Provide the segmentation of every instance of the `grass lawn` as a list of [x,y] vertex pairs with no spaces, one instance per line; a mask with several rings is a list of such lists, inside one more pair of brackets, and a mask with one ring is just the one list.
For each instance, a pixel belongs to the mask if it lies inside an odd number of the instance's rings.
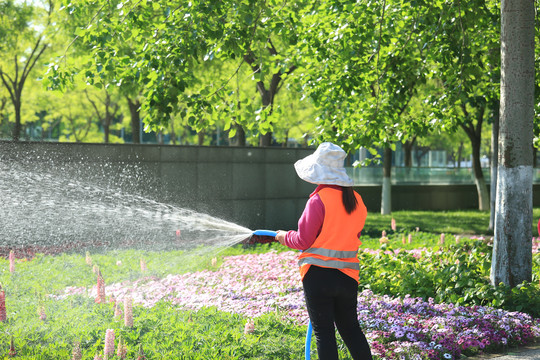
[[[421,232],[456,234],[479,235],[493,235],[489,230],[489,212],[484,212],[476,210],[462,210],[458,211],[395,211],[390,215],[383,215],[373,212],[368,213],[368,217],[366,223],[364,233],[373,236],[380,235],[382,230],[391,231],[391,219],[395,218],[398,231],[416,231],[417,226]],[[533,219],[532,224],[533,236],[538,236],[537,225],[540,214],[540,207],[533,210]]]

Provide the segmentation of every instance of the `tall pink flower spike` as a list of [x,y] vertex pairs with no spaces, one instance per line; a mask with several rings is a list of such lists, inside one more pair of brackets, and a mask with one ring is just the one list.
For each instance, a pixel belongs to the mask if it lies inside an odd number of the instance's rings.
[[5,322],[7,319],[6,307],[5,298],[5,294],[4,290],[3,290],[0,285],[0,322]]
[[117,349],[117,354],[116,354],[119,359],[126,359],[127,353],[127,346],[121,336],[119,336],[118,344]]
[[11,250],[9,254],[9,270],[12,274],[15,270],[15,256],[13,250]]
[[252,319],[248,319],[245,325],[244,332],[244,334],[249,334],[253,333],[255,329],[254,328],[254,321]]
[[87,265],[92,266],[93,264],[93,262],[89,252],[87,251],[85,256],[85,260],[87,264]]
[[97,295],[95,301],[97,303],[104,303],[105,301],[106,296],[105,291],[105,283],[100,271],[98,269],[97,274]]
[[114,329],[107,329],[106,332],[104,350],[104,360],[108,360],[110,356],[111,358],[114,356],[115,344],[115,334]]
[[147,267],[146,262],[143,257],[142,259],[141,257],[140,262],[141,272],[145,272],[147,271]]
[[41,321],[45,321],[47,318],[47,316],[45,311],[45,307],[42,305],[43,306],[39,306],[38,310],[39,318]]
[[124,325],[127,327],[133,327],[133,319],[132,302],[132,298],[128,296],[124,298]]
[[79,342],[75,342],[74,345],[72,352],[72,360],[82,360],[82,353],[81,349],[80,344]]
[[120,304],[118,300],[115,300],[114,311],[114,319],[119,321],[122,316],[122,310]]

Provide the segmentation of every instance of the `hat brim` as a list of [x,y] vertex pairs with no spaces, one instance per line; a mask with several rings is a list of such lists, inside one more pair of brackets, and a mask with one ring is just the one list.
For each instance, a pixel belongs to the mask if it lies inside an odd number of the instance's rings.
[[319,185],[336,185],[350,187],[354,185],[353,181],[347,174],[345,168],[336,168],[320,164],[314,161],[315,159],[314,153],[304,158],[297,161],[294,166],[298,176],[303,180],[307,182]]

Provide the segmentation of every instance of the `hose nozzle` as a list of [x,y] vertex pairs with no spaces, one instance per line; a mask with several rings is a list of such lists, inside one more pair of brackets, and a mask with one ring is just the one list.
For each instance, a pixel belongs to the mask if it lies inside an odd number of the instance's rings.
[[277,234],[277,232],[269,230],[257,230],[253,232],[251,236],[244,241],[244,245],[264,244],[268,243],[275,242],[275,237]]

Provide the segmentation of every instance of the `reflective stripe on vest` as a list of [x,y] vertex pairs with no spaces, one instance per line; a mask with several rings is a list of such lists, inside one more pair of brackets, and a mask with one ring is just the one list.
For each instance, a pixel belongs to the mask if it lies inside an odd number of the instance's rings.
[[307,257],[299,260],[299,266],[310,264],[308,265],[316,265],[338,269],[350,269],[359,270],[360,268],[359,263],[336,260],[325,260],[317,258],[311,257]]
[[326,257],[342,259],[354,259],[358,256],[358,251],[344,251],[334,250],[322,248],[310,248],[302,252],[306,253],[325,256]]

